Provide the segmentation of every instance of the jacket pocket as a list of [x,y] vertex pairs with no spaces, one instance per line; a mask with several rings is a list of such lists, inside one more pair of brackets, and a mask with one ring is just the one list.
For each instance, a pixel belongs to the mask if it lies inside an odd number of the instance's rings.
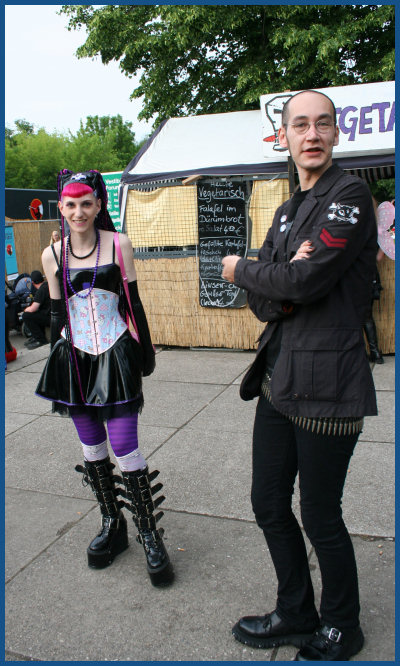
[[354,398],[351,394],[355,391],[355,385],[353,380],[355,355],[353,350],[360,345],[360,331],[355,329],[324,328],[326,329],[298,330],[293,332],[290,341],[282,343],[281,359],[286,367],[287,377],[291,378],[285,382],[288,394],[290,391],[290,399],[296,401],[324,401],[335,402]]

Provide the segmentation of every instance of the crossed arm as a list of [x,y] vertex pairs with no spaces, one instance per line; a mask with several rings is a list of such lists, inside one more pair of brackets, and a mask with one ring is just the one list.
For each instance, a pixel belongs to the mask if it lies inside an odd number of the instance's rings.
[[[233,283],[234,281],[234,275],[237,262],[242,258],[236,255],[230,255],[223,258],[222,261],[223,268],[222,273],[222,278],[226,279],[228,282]],[[303,259],[308,259],[310,255],[314,248],[310,240],[305,240],[300,246],[296,253],[292,258],[290,262]]]

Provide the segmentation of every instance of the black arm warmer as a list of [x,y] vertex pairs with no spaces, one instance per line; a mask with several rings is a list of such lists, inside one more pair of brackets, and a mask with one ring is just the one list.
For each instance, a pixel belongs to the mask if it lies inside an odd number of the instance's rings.
[[128,282],[129,293],[133,312],[137,326],[140,340],[144,355],[144,364],[143,375],[146,376],[150,375],[155,369],[155,352],[152,343],[149,329],[145,312],[138,292],[137,281]]
[[51,311],[50,334],[50,348],[52,349],[60,337],[61,331],[63,327],[64,323],[64,310],[63,303],[62,299],[51,299]]

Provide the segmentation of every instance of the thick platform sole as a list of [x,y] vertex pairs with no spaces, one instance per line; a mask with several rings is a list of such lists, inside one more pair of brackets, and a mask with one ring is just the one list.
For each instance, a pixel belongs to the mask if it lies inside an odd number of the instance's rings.
[[120,537],[112,542],[109,548],[99,551],[92,550],[89,545],[87,550],[88,562],[88,566],[92,568],[101,569],[107,567],[114,561],[115,557],[127,549],[129,545],[128,538],[126,533],[122,533]]
[[[364,636],[362,630],[360,628],[353,642],[347,646],[347,648],[343,650],[340,656],[340,661],[346,661],[360,652],[363,647],[364,643]],[[295,657],[295,661],[310,661],[302,656],[300,652]],[[326,659],[327,662],[331,659]]]
[[353,644],[351,645],[347,651],[346,661],[347,660],[348,660],[353,656],[354,656],[359,653],[362,649],[363,648],[365,639],[364,640],[364,635],[361,629],[360,630],[360,631],[355,639]]
[[238,622],[232,629],[232,633],[235,639],[244,644],[253,647],[263,649],[283,646],[284,645],[293,645],[299,648],[303,647],[313,636],[315,632],[305,633],[295,633],[284,635],[265,638],[252,636],[243,631]]
[[154,568],[147,566],[147,568],[152,585],[158,587],[164,587],[168,586],[173,583],[174,577],[174,573],[172,565],[170,561],[168,561],[161,567],[155,570]]

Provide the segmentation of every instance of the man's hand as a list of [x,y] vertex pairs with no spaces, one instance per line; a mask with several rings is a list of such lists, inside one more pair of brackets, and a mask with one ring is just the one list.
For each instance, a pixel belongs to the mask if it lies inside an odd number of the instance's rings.
[[301,244],[293,258],[289,261],[291,262],[302,259],[306,259],[309,258],[310,254],[314,249],[312,245],[311,241],[307,240]]
[[222,259],[223,270],[222,271],[222,278],[226,280],[231,283],[235,282],[234,281],[234,274],[237,262],[242,258],[236,255],[228,255]]

